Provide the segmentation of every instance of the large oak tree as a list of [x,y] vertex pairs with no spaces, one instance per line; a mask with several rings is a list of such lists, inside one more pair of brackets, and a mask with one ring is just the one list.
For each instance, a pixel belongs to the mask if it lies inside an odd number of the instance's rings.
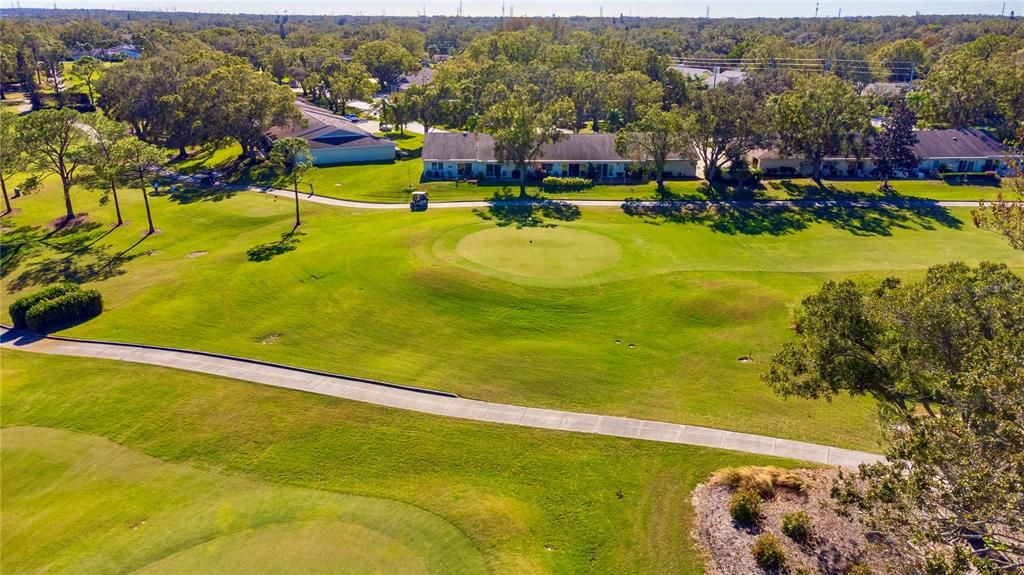
[[812,164],[812,177],[820,186],[823,160],[828,156],[844,154],[858,141],[862,139],[869,127],[869,118],[865,101],[857,93],[853,85],[832,74],[804,76],[797,80],[796,85],[769,100],[769,107],[778,137],[778,146],[783,153],[804,157]]
[[883,544],[898,549],[906,565],[897,567],[900,572],[926,572],[933,574],[986,573],[1017,573],[1024,560],[1024,281],[1002,264],[983,263],[977,268],[957,263],[931,267],[922,281],[904,282],[892,277],[874,285],[831,281],[803,302],[796,319],[797,340],[788,344],[775,356],[764,379],[779,394],[827,399],[841,393],[872,396],[877,402],[886,445],[884,462],[862,466],[857,474],[836,485],[835,496],[871,530],[884,536]]

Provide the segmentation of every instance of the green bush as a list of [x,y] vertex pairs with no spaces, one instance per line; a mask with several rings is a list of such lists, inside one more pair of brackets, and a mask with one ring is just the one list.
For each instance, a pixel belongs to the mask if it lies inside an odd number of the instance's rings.
[[758,565],[764,569],[779,570],[785,565],[785,554],[781,543],[779,539],[770,533],[765,533],[756,538],[752,551],[752,553]]
[[545,191],[552,192],[556,192],[579,191],[591,187],[593,183],[591,179],[576,177],[557,177],[549,176],[542,179],[542,185]]
[[69,283],[60,283],[48,287],[34,294],[22,297],[18,299],[9,306],[9,312],[12,318],[13,326],[18,329],[28,329],[28,325],[26,321],[26,313],[35,305],[43,301],[53,299],[81,289],[77,285]]
[[729,504],[729,512],[733,519],[739,524],[743,526],[751,526],[756,524],[760,515],[761,496],[753,490],[747,489],[739,489],[731,498]]
[[783,534],[799,543],[806,543],[811,537],[812,531],[811,518],[805,513],[801,511],[786,514],[783,518],[781,527]]
[[28,328],[33,331],[44,333],[56,327],[89,319],[100,314],[103,308],[102,296],[97,290],[75,290],[51,299],[41,301],[32,306],[25,314],[25,321]]
[[871,569],[866,565],[862,563],[853,563],[848,566],[844,571],[844,575],[872,575]]

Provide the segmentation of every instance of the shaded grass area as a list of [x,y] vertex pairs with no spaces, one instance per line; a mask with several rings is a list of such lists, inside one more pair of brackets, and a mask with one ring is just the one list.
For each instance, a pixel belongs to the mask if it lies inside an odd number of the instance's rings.
[[[16,202],[19,214],[4,218],[3,266],[5,298],[30,293],[56,278],[70,276],[102,291],[107,308],[102,316],[66,331],[70,335],[202,349],[451,391],[467,397],[696,424],[865,449],[876,449],[872,405],[864,399],[839,398],[832,403],[779,399],[758,380],[771,355],[790,337],[790,309],[827,279],[919,275],[928,266],[958,258],[972,263],[988,258],[1024,269],[1024,256],[1005,245],[996,234],[975,230],[967,210],[858,210],[846,214],[772,215],[756,212],[694,218],[632,217],[612,209],[587,209],[560,216],[533,209],[528,216],[503,214],[499,206],[481,210],[437,210],[421,213],[344,210],[303,204],[303,225],[292,236],[292,200],[244,192],[224,198],[151,196],[159,234],[144,238],[145,222],[139,194],[125,196],[123,210],[129,224],[111,231],[112,207],[99,205],[97,196],[75,190],[79,210],[90,213],[85,224],[61,239],[78,247],[62,248],[37,240],[47,234],[46,223],[62,212],[59,189],[53,186]],[[558,241],[528,251],[530,226],[516,229],[526,216],[540,226],[593,234],[619,246],[621,258]],[[486,243],[486,258],[460,249],[502,224],[509,233]],[[520,258],[532,259],[526,269],[517,263]]]
[[[6,426],[46,426],[97,435],[164,461],[189,464],[192,468],[159,463],[97,439],[71,435],[68,442],[43,442],[36,436],[9,443],[9,433],[25,433],[16,428],[4,432],[3,572],[35,569],[45,564],[74,565],[77,560],[100,563],[110,554],[130,565],[188,539],[193,546],[208,536],[295,518],[333,518],[365,526],[401,542],[426,563],[450,573],[474,573],[474,549],[481,552],[491,573],[701,573],[701,558],[689,538],[690,490],[716,468],[776,461],[717,450],[451,420],[163,368],[90,359],[37,355],[3,349],[0,413]],[[26,466],[27,453],[9,462],[7,449],[32,452],[43,447],[50,456]],[[69,478],[63,470],[81,470]]]
[[97,436],[42,427],[5,427],[0,433],[4,466],[2,568],[7,573],[38,571],[80,573],[138,572],[151,573],[252,572],[299,573],[340,571],[410,573],[486,573],[485,560],[469,539],[443,519],[416,507],[385,498],[360,497],[217,474],[178,464],[166,463]]

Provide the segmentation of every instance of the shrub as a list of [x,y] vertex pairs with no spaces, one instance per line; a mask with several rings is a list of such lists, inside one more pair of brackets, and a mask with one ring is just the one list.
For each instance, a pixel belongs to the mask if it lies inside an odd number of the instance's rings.
[[87,320],[100,314],[103,308],[102,296],[97,290],[75,290],[51,299],[47,299],[37,303],[26,312],[25,319],[28,328],[33,331],[40,332],[47,332],[53,328],[71,323]]
[[574,177],[557,177],[549,176],[542,179],[542,185],[545,191],[556,192],[579,191],[588,188],[592,186],[592,180],[586,178]]
[[783,516],[781,529],[784,535],[799,543],[804,543],[810,539],[812,532],[811,518],[805,513],[801,511],[797,511]]
[[853,563],[846,567],[844,571],[844,575],[872,575],[871,569],[866,565],[862,563]]
[[948,183],[953,183],[963,181],[981,184],[998,185],[1001,181],[1000,175],[993,171],[985,172],[941,172],[941,176],[944,181]]
[[755,491],[765,498],[772,497],[777,489],[786,489],[798,493],[804,493],[807,488],[807,484],[803,477],[792,471],[776,467],[760,466],[745,466],[736,468],[725,468],[715,471],[710,478],[711,484],[728,486],[737,489],[745,489]]
[[13,326],[18,329],[27,329],[26,314],[30,308],[43,301],[53,299],[75,291],[79,290],[79,286],[69,283],[60,283],[48,287],[34,294],[22,297],[18,299],[10,305],[9,310],[13,322]]
[[732,495],[729,504],[729,512],[733,519],[739,524],[743,526],[751,526],[756,524],[759,518],[760,514],[761,497],[754,491],[747,489],[741,489]]
[[781,543],[777,537],[769,533],[764,533],[757,538],[752,549],[752,553],[758,565],[764,569],[770,569],[774,570],[781,569],[785,564],[785,554]]

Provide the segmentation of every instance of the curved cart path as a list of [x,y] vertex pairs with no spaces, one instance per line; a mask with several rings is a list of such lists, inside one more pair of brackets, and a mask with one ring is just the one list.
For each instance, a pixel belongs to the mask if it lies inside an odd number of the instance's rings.
[[[785,206],[808,207],[881,207],[902,208],[925,207],[978,207],[979,201],[959,200],[933,200],[922,198],[894,198],[892,199],[834,200],[821,199],[813,200],[669,200],[665,201],[649,200],[633,201],[636,205],[651,206],[661,205],[680,206],[703,206],[724,205],[747,208],[759,206],[772,207]],[[492,206],[508,206],[541,205],[549,202],[564,203],[580,207],[622,207],[624,200],[602,200],[546,198],[542,199],[502,200],[430,201],[429,209],[466,208],[484,208]],[[311,195],[300,191],[299,200],[320,204],[347,208],[389,210],[409,210],[408,203],[371,202],[341,199],[324,196]],[[246,187],[240,186],[234,189],[252,191],[291,199],[295,196],[293,191],[266,187]]]
[[168,367],[385,406],[447,417],[554,430],[614,436],[644,440],[718,448],[762,455],[783,457],[817,463],[852,467],[861,463],[877,461],[880,455],[797,441],[696,426],[584,413],[536,408],[466,399],[454,394],[346,376],[219,354],[162,347],[57,337],[44,337],[0,326],[0,347],[28,352],[108,359]]

